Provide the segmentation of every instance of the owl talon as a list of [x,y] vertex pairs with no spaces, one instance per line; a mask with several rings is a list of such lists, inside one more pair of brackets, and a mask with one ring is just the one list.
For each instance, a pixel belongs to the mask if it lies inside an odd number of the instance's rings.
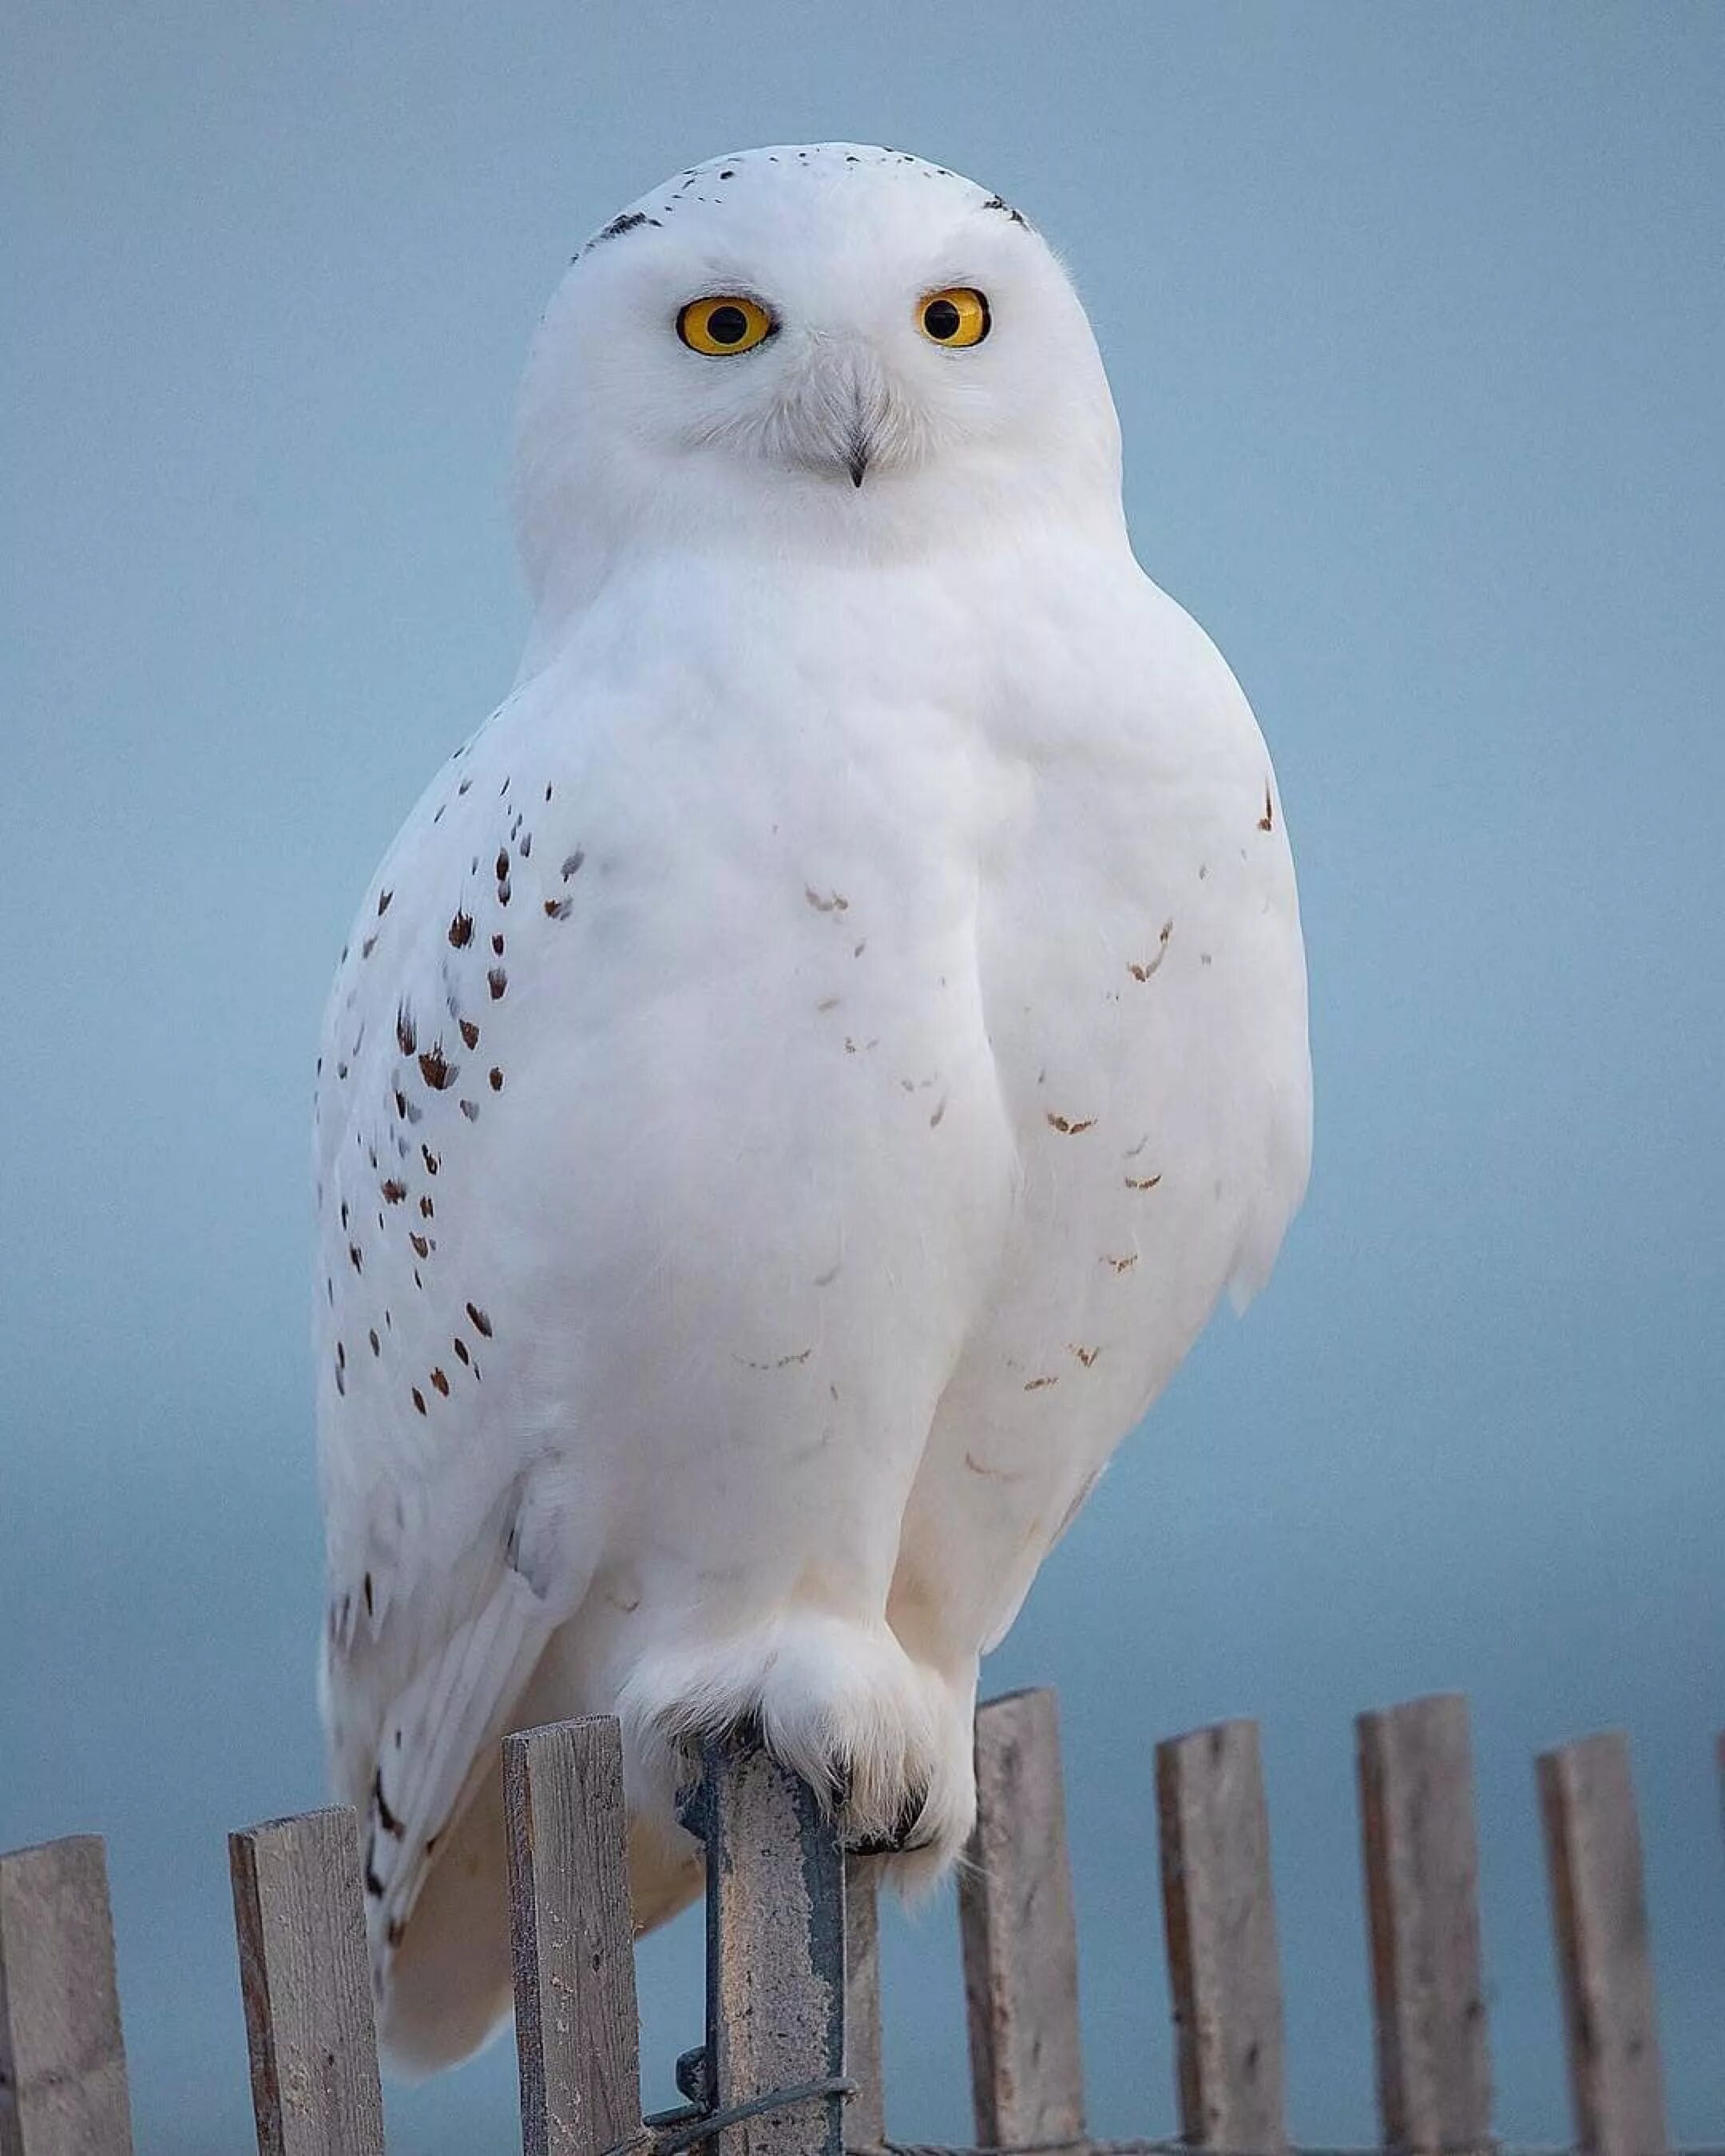
[[904,1854],[929,1845],[933,1838],[932,1835],[916,1833],[928,1801],[926,1787],[906,1795],[889,1835],[865,1835],[855,1840],[846,1839],[844,1845],[848,1855],[867,1857],[889,1856]]

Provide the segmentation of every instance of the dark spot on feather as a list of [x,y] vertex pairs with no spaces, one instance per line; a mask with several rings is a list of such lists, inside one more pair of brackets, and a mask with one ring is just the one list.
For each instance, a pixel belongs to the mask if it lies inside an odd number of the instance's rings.
[[410,1244],[418,1256],[423,1260],[428,1258],[429,1254],[429,1245],[425,1236],[416,1231],[412,1231],[409,1236]]
[[464,1098],[459,1102],[460,1110],[465,1117],[471,1122],[477,1121],[480,1114],[480,1105],[475,1101]]
[[407,1194],[407,1186],[398,1179],[393,1178],[383,1183],[381,1188],[382,1195],[388,1203],[393,1204],[401,1202]]
[[379,918],[382,917],[387,912],[393,899],[393,891],[384,890],[380,891],[377,905],[377,914]]
[[470,1050],[476,1047],[480,1035],[480,1030],[476,1024],[463,1017],[459,1022],[459,1028],[465,1045]]
[[584,850],[578,848],[565,858],[561,869],[561,879],[566,882],[579,871],[584,863]]
[[410,1055],[414,1052],[417,1044],[417,1036],[413,1021],[404,1004],[398,1008],[396,1030],[398,1043],[402,1054]]
[[426,1084],[434,1091],[446,1090],[452,1083],[459,1070],[459,1066],[449,1065],[444,1057],[439,1045],[434,1045],[431,1049],[421,1054],[418,1059],[419,1069]]
[[473,928],[473,919],[464,911],[458,911],[452,918],[448,931],[448,939],[452,947],[458,948],[465,947],[470,942]]
[[368,1341],[374,1357],[379,1356],[381,1351],[379,1336],[374,1327],[368,1330]]
[[449,1383],[441,1367],[433,1368],[430,1373],[430,1382],[441,1395],[448,1397],[449,1391]]
[[572,901],[567,897],[562,899],[547,898],[543,902],[543,911],[547,918],[558,921],[564,921],[570,917],[572,908]]
[[490,997],[494,1000],[501,999],[505,993],[507,983],[507,976],[505,969],[501,967],[495,967],[489,971],[487,978]]
[[417,1387],[410,1389],[411,1397],[417,1411],[423,1416],[427,1414],[427,1406],[423,1394]]
[[465,1306],[470,1321],[481,1337],[488,1339],[491,1337],[493,1330],[491,1323],[487,1314],[470,1301]]
[[470,1363],[470,1353],[465,1342],[457,1335],[453,1340],[453,1350],[458,1360],[465,1365]]
[[361,1249],[357,1245],[350,1243],[349,1247],[349,1256],[353,1269],[357,1275],[362,1272],[362,1259]]
[[592,238],[583,253],[605,241],[616,239],[643,226],[651,226],[662,228],[660,219],[639,212],[628,212],[615,217]]
[[504,1083],[504,1072],[501,1067],[493,1065],[489,1073],[489,1083],[493,1091],[501,1091]]

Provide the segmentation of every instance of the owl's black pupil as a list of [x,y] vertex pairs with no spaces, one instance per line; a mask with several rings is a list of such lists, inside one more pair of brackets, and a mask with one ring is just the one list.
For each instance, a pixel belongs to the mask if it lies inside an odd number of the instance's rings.
[[714,309],[707,318],[707,332],[714,342],[727,346],[733,346],[742,341],[747,334],[749,326],[747,317],[742,309],[735,305],[726,305]]
[[949,300],[939,299],[931,303],[925,311],[924,325],[928,335],[938,341],[947,341],[956,336],[961,326],[961,315],[956,305]]

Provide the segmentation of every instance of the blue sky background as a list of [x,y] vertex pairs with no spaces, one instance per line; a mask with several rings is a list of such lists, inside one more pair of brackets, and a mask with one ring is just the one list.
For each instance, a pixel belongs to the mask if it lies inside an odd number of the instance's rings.
[[[320,1594],[307,1356],[308,1096],[320,1002],[357,893],[424,778],[507,688],[525,624],[503,495],[514,381],[540,305],[579,238],[664,173],[722,148],[842,136],[911,146],[1004,191],[1060,245],[1092,310],[1122,410],[1140,558],[1216,635],[1275,750],[1301,873],[1312,971],[1319,1139],[1313,1189],[1272,1287],[1242,1324],[1222,1319],[1060,1551],[988,1677],[1062,1690],[1094,2125],[1116,2133],[1174,2124],[1150,1773],[1156,1737],[1235,1712],[1263,1718],[1287,1990],[1292,2125],[1301,2138],[1369,2138],[1374,2123],[1349,1719],[1358,1708],[1447,1686],[1473,1698],[1500,2128],[1519,2138],[1568,2133],[1531,1755],[1594,1726],[1627,1727],[1639,1776],[1674,2125],[1690,2138],[1725,2135],[1725,1861],[1710,1745],[1725,1711],[1722,916],[1725,9],[1714,6],[778,5],[118,6],[11,11],[0,123],[7,633],[0,646],[5,1087],[0,1119],[0,1847],[88,1828],[109,1835],[141,2148],[201,2155],[249,2143],[223,1832],[321,1797],[311,1667]],[[961,1995],[948,1908],[890,1937],[889,2108],[901,2135],[967,2133]],[[389,2099],[403,2156],[511,2145],[514,2062],[507,2040],[460,2075]],[[685,1922],[641,1953],[650,2096],[699,2028],[698,1937]]]

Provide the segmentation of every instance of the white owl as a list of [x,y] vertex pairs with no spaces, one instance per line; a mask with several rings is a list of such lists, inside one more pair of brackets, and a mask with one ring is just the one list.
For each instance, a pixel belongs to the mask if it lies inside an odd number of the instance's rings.
[[1001,198],[908,154],[829,143],[737,153],[688,171],[603,228],[570,267],[536,339],[521,415],[517,510],[536,615],[516,687],[413,809],[367,895],[335,983],[322,1042],[317,1108],[319,1417],[330,1590],[321,1685],[337,1786],[362,1809],[381,2031],[398,2061],[429,2067],[480,2043],[510,2001],[497,1739],[508,1728],[583,1712],[623,1717],[637,1921],[649,1927],[695,1892],[699,1857],[672,1809],[690,1737],[745,1718],[832,1800],[849,1837],[893,1845],[901,1876],[930,1876],[960,1851],[973,1815],[971,1726],[979,1656],[1009,1627],[1042,1559],[1230,1287],[1243,1296],[1266,1278],[1307,1182],[1311,1130],[1305,973],[1293,870],[1272,767],[1246,701],[1212,644],[1137,567],[1122,519],[1118,424],[1086,315],[1048,246]]

